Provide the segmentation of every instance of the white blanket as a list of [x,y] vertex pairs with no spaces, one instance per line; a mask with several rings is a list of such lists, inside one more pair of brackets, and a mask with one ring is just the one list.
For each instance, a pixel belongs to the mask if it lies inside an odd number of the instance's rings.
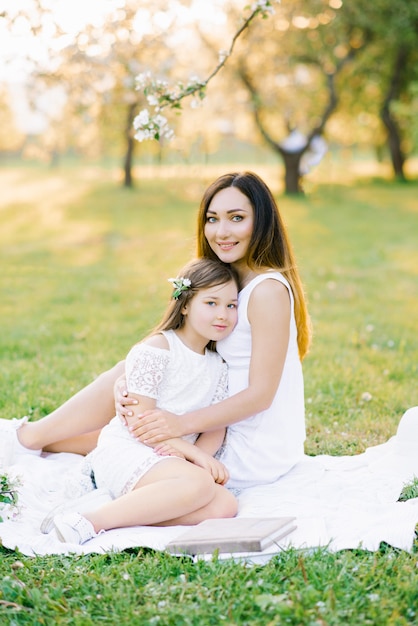
[[[285,476],[275,483],[247,489],[239,496],[239,516],[247,517],[292,515],[296,517],[297,529],[276,545],[259,554],[244,555],[249,561],[263,563],[285,547],[310,548],[326,546],[332,551],[361,547],[374,552],[382,541],[406,551],[411,551],[418,519],[418,498],[403,502],[397,501],[403,486],[418,474],[418,442],[400,437],[399,433],[384,444],[369,449],[361,455],[336,457],[326,456],[306,457]],[[3,546],[18,550],[27,555],[103,553],[141,546],[163,551],[168,542],[183,533],[186,527],[137,527],[111,530],[102,534],[82,546],[61,543],[53,530],[47,535],[40,533],[40,523],[50,509],[68,497],[68,475],[76,473],[81,462],[79,455],[62,454],[46,454],[41,457],[21,456],[19,462],[7,469],[10,473],[20,475],[23,482],[20,492],[21,512],[17,519],[0,522],[0,536]]]

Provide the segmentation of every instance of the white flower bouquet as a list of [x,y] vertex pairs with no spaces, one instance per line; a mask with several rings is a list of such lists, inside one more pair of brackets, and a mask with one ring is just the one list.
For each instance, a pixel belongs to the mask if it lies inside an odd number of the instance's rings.
[[0,522],[2,522],[6,519],[13,519],[18,515],[19,511],[18,503],[19,495],[18,489],[21,485],[21,479],[18,477],[12,477],[6,472],[0,473]]

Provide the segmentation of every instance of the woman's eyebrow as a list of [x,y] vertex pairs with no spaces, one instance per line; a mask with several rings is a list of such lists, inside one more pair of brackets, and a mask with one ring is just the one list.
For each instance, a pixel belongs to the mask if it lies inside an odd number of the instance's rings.
[[[246,209],[237,207],[237,208],[227,210],[226,212],[227,214],[239,212],[246,212]],[[213,210],[209,209],[207,210],[207,214],[210,213],[216,214],[218,212]]]

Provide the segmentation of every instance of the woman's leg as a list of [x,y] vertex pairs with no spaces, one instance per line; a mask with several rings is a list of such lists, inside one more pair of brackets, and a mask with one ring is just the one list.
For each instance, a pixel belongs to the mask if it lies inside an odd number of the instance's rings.
[[96,532],[114,528],[141,525],[154,525],[195,524],[211,517],[234,517],[237,511],[237,504],[234,496],[223,487],[215,483],[211,475],[205,470],[184,460],[172,458],[163,461],[152,467],[138,483],[133,491],[95,510],[83,514],[93,525]]
[[113,391],[115,382],[124,372],[124,362],[120,362],[111,369],[102,374],[93,382],[81,390],[53,412],[38,421],[26,423],[18,429],[17,434],[20,443],[24,446],[31,449],[44,448],[45,450],[57,452],[64,451],[85,454],[95,447],[99,430],[109,422],[115,414],[114,399]]
[[[86,456],[90,452],[97,446],[97,442],[101,431],[101,427],[100,429],[87,433],[72,437],[46,445],[44,446],[43,450],[50,452],[69,452]],[[112,415],[103,425],[107,424],[113,416]]]

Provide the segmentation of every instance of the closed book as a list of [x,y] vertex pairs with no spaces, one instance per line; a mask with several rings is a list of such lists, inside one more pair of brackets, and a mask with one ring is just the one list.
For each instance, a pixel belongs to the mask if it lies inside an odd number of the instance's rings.
[[170,553],[195,555],[200,554],[210,554],[216,551],[224,553],[261,552],[287,535],[296,528],[295,517],[282,517],[250,518],[238,517],[223,519],[210,519],[190,528],[168,544],[166,548]]

